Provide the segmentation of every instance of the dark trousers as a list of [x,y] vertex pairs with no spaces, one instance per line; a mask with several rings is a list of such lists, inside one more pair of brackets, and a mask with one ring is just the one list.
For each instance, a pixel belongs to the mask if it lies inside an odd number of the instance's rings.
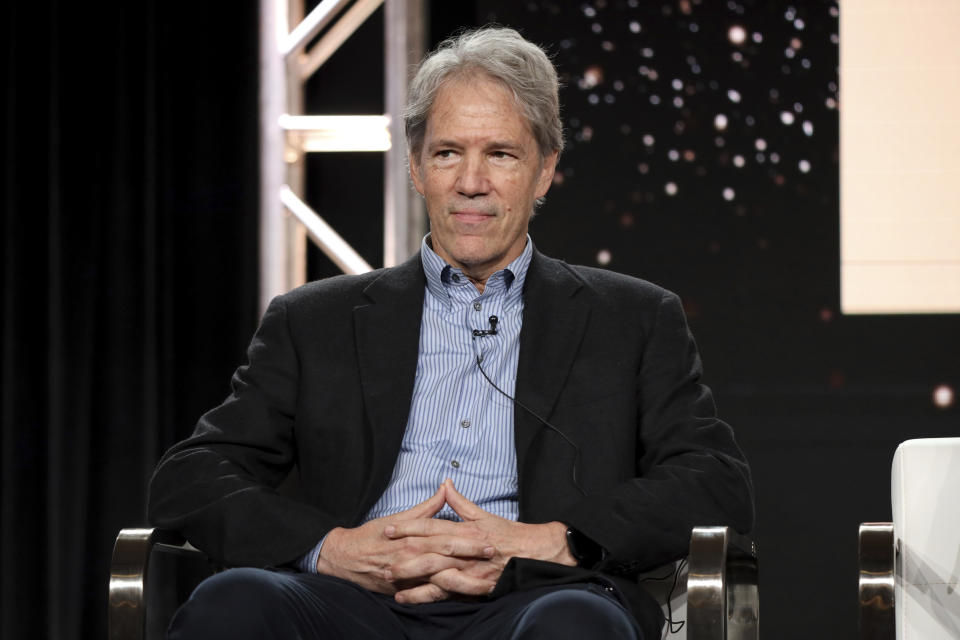
[[167,635],[172,640],[203,639],[354,640],[358,639],[459,640],[583,639],[590,638],[644,640],[635,618],[627,611],[610,588],[594,584],[575,584],[518,591],[490,601],[469,603],[448,601],[416,605],[398,604],[390,596],[374,593],[347,581],[332,577],[242,567],[219,573],[201,583],[175,616]]

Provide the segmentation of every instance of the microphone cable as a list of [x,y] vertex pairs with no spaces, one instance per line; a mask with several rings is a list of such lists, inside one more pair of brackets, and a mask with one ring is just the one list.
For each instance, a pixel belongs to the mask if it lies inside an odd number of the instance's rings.
[[478,355],[476,358],[476,364],[481,374],[494,389],[515,404],[560,436],[574,451],[574,458],[572,468],[572,481],[577,490],[586,498],[587,494],[578,481],[577,476],[577,465],[580,458],[580,450],[577,444],[573,442],[570,438],[544,418],[511,395],[502,390],[488,375],[481,364],[482,360],[482,356]]
[[[572,480],[575,487],[585,498],[587,494],[577,480],[577,465],[580,458],[580,448],[569,437],[543,417],[503,390],[491,379],[482,366],[482,355],[477,355],[475,359],[478,369],[487,382],[498,392],[560,436],[574,451],[574,458],[572,468]],[[677,633],[686,625],[684,620],[674,621],[671,601],[678,584],[681,573],[687,562],[685,557],[672,573],[673,577],[673,582],[666,597],[667,621],[671,633]],[[497,334],[497,316],[490,316],[491,330],[473,330],[474,338]],[[655,579],[660,580],[667,579],[670,575]]]

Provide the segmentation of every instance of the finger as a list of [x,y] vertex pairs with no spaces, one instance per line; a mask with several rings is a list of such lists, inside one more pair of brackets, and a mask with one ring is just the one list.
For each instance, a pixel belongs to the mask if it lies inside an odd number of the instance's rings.
[[458,492],[455,487],[452,480],[448,478],[444,483],[446,503],[464,520],[477,520],[491,515]]
[[457,569],[450,569],[436,573],[431,579],[431,583],[439,587],[448,594],[456,594],[472,596],[488,595],[494,588],[496,583],[490,580],[472,576],[465,572]]
[[447,520],[431,518],[421,518],[417,519],[397,521],[389,523],[383,531],[387,538],[399,538],[413,536],[459,535],[458,528],[463,523],[457,523]]
[[473,559],[465,559],[438,554],[429,553],[420,555],[412,559],[395,563],[385,570],[385,578],[388,582],[401,583],[413,581],[422,582],[438,572],[453,568],[458,569],[465,569],[478,561]]
[[395,557],[403,557],[398,555],[405,553],[409,556],[416,556],[431,553],[451,557],[483,559],[489,559],[495,556],[497,551],[496,547],[483,539],[456,535],[442,535],[420,536],[407,537],[402,543],[403,546],[398,548],[394,553]]
[[441,601],[449,598],[449,594],[440,587],[431,583],[426,583],[409,589],[398,591],[394,596],[396,602],[407,604],[415,604]]
[[431,497],[420,503],[404,511],[399,512],[387,518],[391,520],[396,519],[404,519],[431,518],[442,509],[445,503],[445,486],[441,485]]
[[429,544],[424,545],[418,544],[427,548],[417,550],[413,555],[395,556],[396,560],[386,567],[388,574],[387,580],[407,580],[412,578],[428,576],[449,568],[465,568],[479,561],[491,561],[497,556],[495,547],[467,539],[438,539],[429,539]]

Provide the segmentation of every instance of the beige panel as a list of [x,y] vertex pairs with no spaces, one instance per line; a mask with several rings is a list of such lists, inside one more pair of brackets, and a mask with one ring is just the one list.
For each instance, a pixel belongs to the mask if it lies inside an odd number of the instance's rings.
[[843,264],[841,271],[842,308],[844,312],[853,314],[864,313],[886,314],[915,313],[960,313],[960,264],[946,265],[901,265],[893,264],[881,265],[871,264],[867,265]]
[[[960,174],[960,154],[957,146],[960,142],[960,120],[947,121],[930,118],[922,120],[900,120],[883,123],[843,120],[841,139],[845,176],[859,176],[882,187],[888,185],[891,177],[862,175],[877,172],[890,172],[906,175],[916,172],[951,172],[955,174],[950,182],[956,185],[955,175]],[[949,98],[957,103],[954,108],[960,108],[960,94]]]
[[842,309],[846,313],[960,313],[960,81],[960,3],[956,0],[844,0],[841,4],[841,220]]

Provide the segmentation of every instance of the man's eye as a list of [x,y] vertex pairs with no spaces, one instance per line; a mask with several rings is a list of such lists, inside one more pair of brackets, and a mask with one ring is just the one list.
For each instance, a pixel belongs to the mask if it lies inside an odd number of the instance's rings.
[[447,159],[453,157],[455,151],[447,149],[445,150],[441,150],[436,153],[436,157],[443,159]]

